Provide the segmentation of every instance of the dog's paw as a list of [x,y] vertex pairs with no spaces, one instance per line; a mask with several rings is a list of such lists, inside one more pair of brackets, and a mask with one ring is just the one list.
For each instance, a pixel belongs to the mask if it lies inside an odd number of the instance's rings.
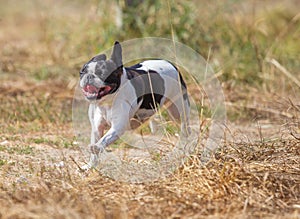
[[96,168],[99,162],[99,156],[96,154],[91,154],[89,162],[81,167],[81,169],[80,167],[81,171],[87,171],[93,168]]
[[90,164],[86,164],[80,167],[80,171],[81,171],[85,172],[90,170],[92,167]]

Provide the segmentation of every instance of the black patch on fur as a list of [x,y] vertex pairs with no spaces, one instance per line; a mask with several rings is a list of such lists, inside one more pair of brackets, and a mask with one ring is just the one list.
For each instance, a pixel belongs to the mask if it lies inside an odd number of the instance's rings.
[[153,70],[149,70],[149,72],[143,70],[137,69],[136,68],[137,66],[142,67],[140,66],[142,65],[138,64],[133,66],[125,68],[127,73],[127,78],[129,79],[133,86],[135,90],[136,94],[138,98],[136,103],[140,103],[141,100],[142,102],[140,108],[143,109],[155,109],[161,102],[162,97],[163,99],[163,95],[165,92],[165,87],[163,78],[157,72]]
[[104,80],[105,84],[109,85],[113,85],[113,84],[115,85],[114,89],[113,89],[108,93],[110,94],[115,93],[113,92],[117,91],[120,86],[121,82],[121,78],[123,71],[123,66],[121,66],[119,67],[111,73],[110,73],[108,77],[106,77],[105,82]]
[[135,69],[143,67],[142,66],[142,64],[140,63],[138,63],[134,65],[129,67],[130,68]]

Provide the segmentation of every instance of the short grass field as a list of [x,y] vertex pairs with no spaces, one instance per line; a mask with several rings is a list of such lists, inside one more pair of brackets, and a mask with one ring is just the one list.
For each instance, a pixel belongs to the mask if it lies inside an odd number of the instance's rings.
[[[183,218],[300,218],[300,9],[298,0],[251,0],[247,1],[235,0],[216,1],[200,0],[184,1],[174,0],[162,1],[150,0],[138,1],[70,0],[56,1],[52,0],[10,1],[0,0],[0,212],[0,218]],[[204,57],[212,67],[223,89],[227,117],[223,145],[206,165],[201,162],[200,153],[196,152],[168,177],[159,180],[141,183],[130,183],[112,179],[94,170],[87,173],[80,172],[77,166],[85,163],[74,130],[72,116],[72,104],[81,66],[93,56],[111,47],[116,39],[121,42],[141,37],[163,37],[181,42],[192,48]],[[199,103],[203,125],[211,119],[209,108],[201,107],[201,102],[207,102],[204,96],[190,92]],[[196,83],[191,83],[189,88],[192,92]]]

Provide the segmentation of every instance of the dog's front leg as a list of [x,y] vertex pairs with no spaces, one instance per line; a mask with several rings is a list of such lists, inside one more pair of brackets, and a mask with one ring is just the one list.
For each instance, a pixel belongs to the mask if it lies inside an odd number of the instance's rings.
[[103,135],[104,129],[104,125],[100,124],[98,128],[98,130],[92,130],[91,135],[91,144],[89,146],[91,150],[92,153],[91,153],[89,162],[81,168],[84,170],[88,170],[92,168],[97,166],[99,161],[99,153],[95,153],[92,151],[94,151],[93,149],[96,144],[101,136]]
[[110,112],[111,116],[110,114],[111,127],[104,136],[100,138],[100,139],[97,143],[90,145],[90,149],[92,154],[91,156],[92,162],[90,162],[91,166],[92,167],[96,167],[98,163],[99,157],[99,153],[103,152],[105,148],[114,142],[122,136],[126,130],[130,127],[129,122],[134,112],[129,104],[124,102],[122,103],[117,103]]
[[123,127],[118,126],[118,128],[115,128],[113,125],[106,134],[95,144],[90,147],[92,154],[99,156],[98,155],[98,154],[103,152],[106,147],[114,142],[125,132],[126,128],[126,126],[121,126]]
[[[103,117],[103,113],[99,108],[98,109],[96,104],[90,104],[88,112],[89,118],[91,125],[91,131],[90,146],[88,147],[91,147],[91,145],[95,145],[103,135],[106,123]],[[90,159],[89,162],[85,165],[80,168],[83,170],[88,170],[92,168],[93,167],[97,166],[98,162],[98,155],[93,153],[90,155]]]

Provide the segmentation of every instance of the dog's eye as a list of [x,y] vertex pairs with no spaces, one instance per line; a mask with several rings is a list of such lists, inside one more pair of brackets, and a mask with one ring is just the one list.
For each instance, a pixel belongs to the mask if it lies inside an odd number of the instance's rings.
[[81,69],[79,73],[80,73],[80,77],[82,77],[86,72],[86,65],[84,65],[82,69]]
[[82,70],[78,73],[80,74],[80,78],[83,77],[83,76],[86,72]]

